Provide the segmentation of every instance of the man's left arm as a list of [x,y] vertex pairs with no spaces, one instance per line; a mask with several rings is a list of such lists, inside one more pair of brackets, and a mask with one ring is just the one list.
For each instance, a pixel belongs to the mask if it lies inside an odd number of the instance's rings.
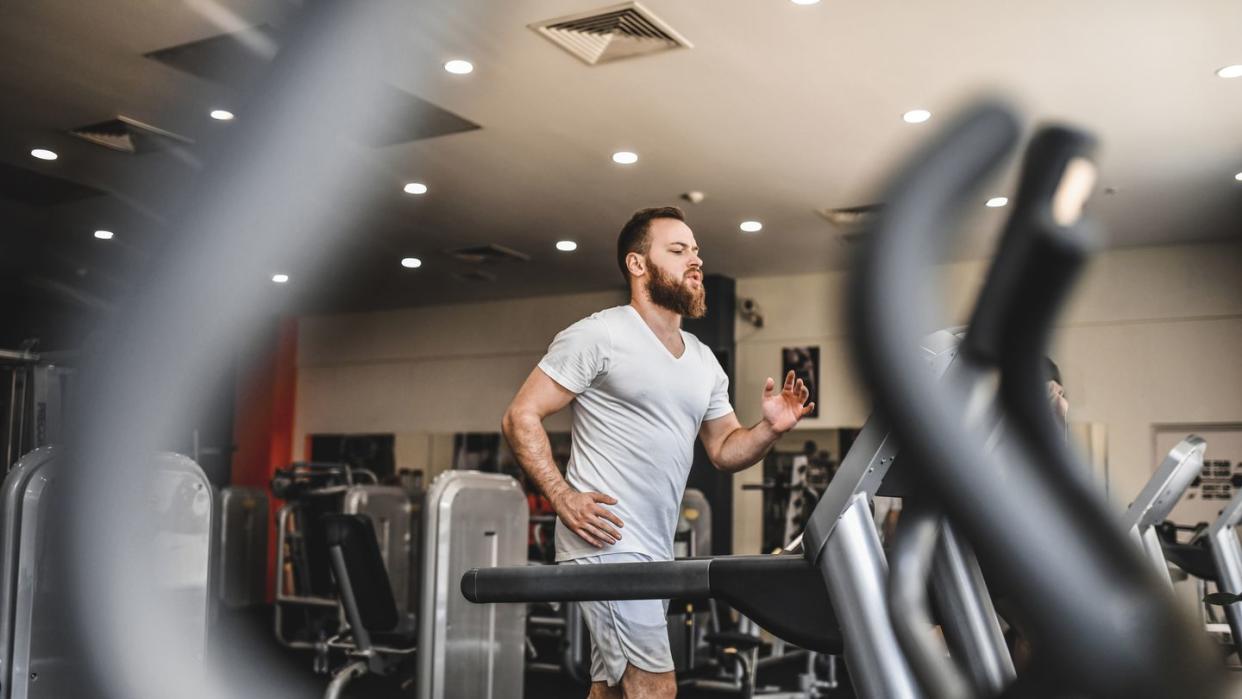
[[700,436],[710,460],[720,471],[737,472],[758,463],[780,436],[791,429],[806,415],[814,410],[814,403],[806,403],[810,393],[800,378],[796,379],[792,370],[786,376],[780,391],[776,391],[774,379],[768,378],[763,392],[762,409],[763,418],[751,428],[744,428],[732,412],[713,420],[703,422],[700,428]]

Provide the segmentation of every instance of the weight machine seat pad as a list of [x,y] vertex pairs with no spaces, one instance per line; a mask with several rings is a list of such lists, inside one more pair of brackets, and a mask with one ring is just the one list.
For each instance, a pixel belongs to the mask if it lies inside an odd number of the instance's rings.
[[732,556],[713,558],[710,570],[710,581],[713,597],[723,600],[774,635],[803,648],[824,653],[839,654],[843,652],[842,636],[821,571],[801,555]]
[[354,594],[363,626],[371,635],[393,630],[399,622],[399,616],[394,596],[371,519],[364,515],[328,514],[321,517],[328,547],[339,547],[343,555],[347,575]]
[[1217,572],[1216,565],[1208,546],[1197,544],[1168,543],[1163,541],[1162,548],[1166,560],[1194,577],[1207,581],[1216,582],[1217,578]]
[[764,643],[760,637],[747,633],[735,631],[723,631],[704,635],[704,641],[714,646],[725,648],[731,647],[740,652],[744,652],[760,646]]

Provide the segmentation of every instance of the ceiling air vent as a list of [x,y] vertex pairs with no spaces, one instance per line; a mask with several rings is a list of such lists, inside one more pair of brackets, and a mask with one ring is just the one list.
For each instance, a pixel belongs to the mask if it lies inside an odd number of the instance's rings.
[[532,29],[589,65],[597,64],[679,48],[693,48],[690,42],[636,1],[527,25]]
[[173,147],[193,144],[192,140],[125,116],[121,115],[114,119],[74,129],[69,133],[91,143],[115,150],[132,154],[142,154],[167,150]]
[[447,251],[449,255],[460,261],[472,264],[486,264],[509,261],[516,262],[525,262],[530,260],[530,256],[503,246],[492,244],[487,245],[461,248]]
[[877,203],[866,205],[829,209],[818,209],[817,213],[838,228],[848,229],[857,227],[869,223],[882,208],[882,204]]
[[867,233],[864,226],[872,222],[876,216],[883,208],[883,204],[877,203],[865,205],[839,208],[817,209],[816,212],[837,228],[841,230],[840,241],[848,245],[854,245],[862,241]]

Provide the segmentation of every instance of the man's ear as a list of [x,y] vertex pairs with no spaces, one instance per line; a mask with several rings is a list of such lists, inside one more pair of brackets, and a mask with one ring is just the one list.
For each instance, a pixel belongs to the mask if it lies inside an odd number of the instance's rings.
[[645,260],[643,256],[635,252],[630,252],[625,256],[626,266],[632,276],[637,277],[642,276],[646,273],[645,264]]

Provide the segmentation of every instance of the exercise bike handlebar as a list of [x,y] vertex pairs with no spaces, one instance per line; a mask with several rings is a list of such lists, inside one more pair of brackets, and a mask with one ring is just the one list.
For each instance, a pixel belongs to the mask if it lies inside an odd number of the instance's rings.
[[[1200,631],[1183,618],[1101,500],[1083,496],[1063,466],[1048,468],[1055,447],[1037,442],[1048,439],[1047,431],[1025,424],[1035,413],[1017,402],[1039,399],[1047,411],[1046,392],[1030,396],[1001,395],[1005,424],[1016,427],[995,443],[994,423],[977,419],[979,377],[999,361],[1005,371],[1031,371],[1033,352],[1042,357],[1053,319],[1085,257],[1080,228],[1059,225],[1038,213],[1019,217],[1034,224],[1027,232],[1015,227],[1019,253],[1006,251],[988,283],[975,318],[985,319],[974,358],[937,383],[910,349],[926,329],[937,326],[938,310],[931,267],[949,242],[952,220],[963,204],[974,201],[980,184],[1017,141],[1017,120],[1000,104],[985,104],[967,113],[901,171],[884,197],[885,210],[874,222],[851,283],[850,315],[856,360],[897,440],[954,522],[973,544],[987,570],[1002,580],[1037,651],[1052,670],[1046,679],[1056,687],[1098,696],[1217,696],[1222,675]],[[1033,341],[1018,355],[1011,335]],[[1035,152],[1029,162],[1058,162],[1056,158]],[[1055,150],[1056,139],[1034,147]]]

